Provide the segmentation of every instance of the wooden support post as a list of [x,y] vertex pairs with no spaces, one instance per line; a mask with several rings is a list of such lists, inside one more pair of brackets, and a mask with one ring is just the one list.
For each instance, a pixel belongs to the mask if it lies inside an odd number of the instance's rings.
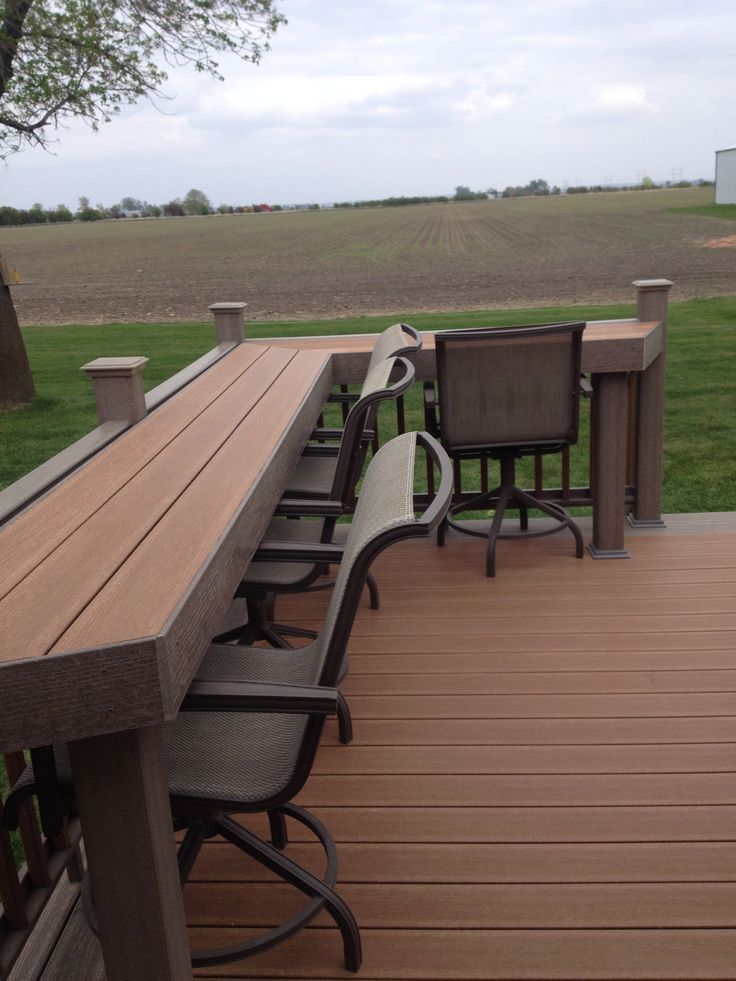
[[88,363],[81,368],[92,380],[100,423],[124,420],[136,423],[147,415],[142,377],[142,371],[149,358],[143,357],[102,357]]
[[594,373],[592,380],[594,391],[592,404],[591,435],[592,454],[591,481],[593,496],[593,539],[588,548],[593,558],[629,558],[624,546],[627,407],[627,373]]
[[181,887],[177,867],[160,728],[148,727],[70,742],[69,749],[88,862],[92,894],[108,981],[189,981],[192,977]]
[[664,336],[662,351],[658,356],[639,377],[637,413],[636,452],[636,496],[633,512],[628,516],[632,526],[660,527],[664,525],[661,515],[661,494],[663,459],[664,408],[665,392],[666,336],[668,294],[673,282],[665,279],[635,281],[633,285],[637,286],[637,319],[645,322],[654,321],[662,323]]
[[209,309],[213,314],[215,322],[215,327],[218,343],[226,343],[230,342],[241,343],[245,338],[244,320],[247,303],[221,302],[210,305]]

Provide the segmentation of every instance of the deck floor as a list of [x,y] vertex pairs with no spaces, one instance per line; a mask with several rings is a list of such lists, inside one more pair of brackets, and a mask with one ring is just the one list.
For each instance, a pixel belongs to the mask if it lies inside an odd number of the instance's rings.
[[[337,840],[341,864],[339,891],[352,907],[364,937],[363,979],[736,978],[736,515],[673,517],[667,529],[627,534],[627,561],[576,561],[566,536],[499,544],[497,579],[483,576],[483,542],[454,536],[443,550],[428,542],[407,543],[383,554],[375,568],[383,600],[379,613],[362,607],[350,643],[350,672],[344,686],[355,718],[355,743],[339,746],[332,721],[301,801],[325,821]],[[193,945],[217,945],[283,919],[300,905],[292,889],[274,882],[225,843],[207,843],[185,895]],[[298,937],[255,959],[199,972],[204,977],[340,978],[353,976],[343,970],[339,934],[324,915]],[[317,626],[327,598],[320,593],[281,602],[280,618]],[[296,832],[289,853],[306,864],[316,861],[316,850]]]

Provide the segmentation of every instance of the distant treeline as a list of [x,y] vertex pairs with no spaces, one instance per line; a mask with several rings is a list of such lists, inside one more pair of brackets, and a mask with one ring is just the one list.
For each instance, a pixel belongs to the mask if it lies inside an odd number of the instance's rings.
[[334,202],[333,208],[364,208],[387,207],[398,207],[412,205],[434,203],[444,203],[450,200],[449,196],[443,195],[437,196],[403,196],[369,200],[354,201]]
[[527,185],[509,186],[502,191],[491,187],[483,191],[474,191],[464,186],[456,186],[454,195],[416,196],[396,196],[380,199],[336,202],[332,205],[304,204],[282,206],[277,204],[221,205],[215,208],[204,193],[196,189],[190,190],[184,198],[177,198],[158,206],[127,196],[120,202],[109,207],[99,204],[93,207],[87,197],[80,197],[78,211],[72,212],[64,203],[48,210],[38,203],[26,210],[0,205],[0,226],[13,226],[99,220],[104,219],[178,217],[198,215],[238,214],[292,210],[319,210],[323,208],[352,209],[387,207],[400,207],[424,204],[523,197],[639,190],[649,190],[659,188],[685,188],[693,186],[713,186],[713,180],[702,180],[655,183],[650,177],[645,177],[637,184],[580,185],[563,188],[551,186],[543,179],[530,180]]

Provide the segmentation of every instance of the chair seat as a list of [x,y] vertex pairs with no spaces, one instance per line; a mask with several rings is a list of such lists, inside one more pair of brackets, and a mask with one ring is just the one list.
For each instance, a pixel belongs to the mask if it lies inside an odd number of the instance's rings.
[[320,497],[329,498],[332,489],[338,458],[333,456],[307,455],[301,457],[295,470],[289,479],[286,496],[312,498],[316,496]]
[[260,810],[263,801],[279,794],[293,777],[307,721],[304,715],[182,712],[171,722],[161,727],[169,776],[169,791],[172,796],[207,801],[222,801],[247,810],[249,804],[256,804]]
[[[273,562],[251,562],[242,581],[244,585],[286,587],[300,583],[310,570],[310,565],[303,563]],[[306,543],[317,543],[321,540],[323,520],[273,518],[264,536],[264,540],[271,542]],[[350,525],[346,523],[336,525],[332,537],[332,543],[343,544],[346,540]]]

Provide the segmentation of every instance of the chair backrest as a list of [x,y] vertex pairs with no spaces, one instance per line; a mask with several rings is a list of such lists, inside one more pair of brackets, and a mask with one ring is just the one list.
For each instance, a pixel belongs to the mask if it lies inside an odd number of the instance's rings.
[[[388,546],[402,539],[429,536],[447,512],[452,498],[452,463],[437,441],[427,433],[410,432],[396,437],[384,445],[371,461],[367,469],[332,594],[323,629],[315,643],[321,648],[320,684],[336,685],[345,651],[369,568],[376,556]],[[415,454],[418,445],[422,446],[440,471],[438,489],[432,501],[419,519],[415,516],[414,493]]]
[[443,446],[451,453],[471,452],[476,449],[513,448],[524,449],[560,447],[576,442],[578,435],[581,347],[583,321],[507,328],[440,332],[435,335],[441,433]]
[[[391,357],[380,361],[370,369],[364,381],[359,399],[352,406],[345,421],[331,492],[331,499],[347,503],[352,500],[355,486],[359,478],[369,445],[365,437],[365,431],[375,420],[377,410],[381,401],[395,399],[406,391],[414,381],[415,370],[412,364],[402,357]],[[392,383],[389,378],[396,369],[401,375]]]
[[396,323],[387,328],[378,336],[372,351],[369,364],[369,372],[374,366],[387,358],[415,353],[421,349],[422,343],[422,336],[411,325],[403,323]]

